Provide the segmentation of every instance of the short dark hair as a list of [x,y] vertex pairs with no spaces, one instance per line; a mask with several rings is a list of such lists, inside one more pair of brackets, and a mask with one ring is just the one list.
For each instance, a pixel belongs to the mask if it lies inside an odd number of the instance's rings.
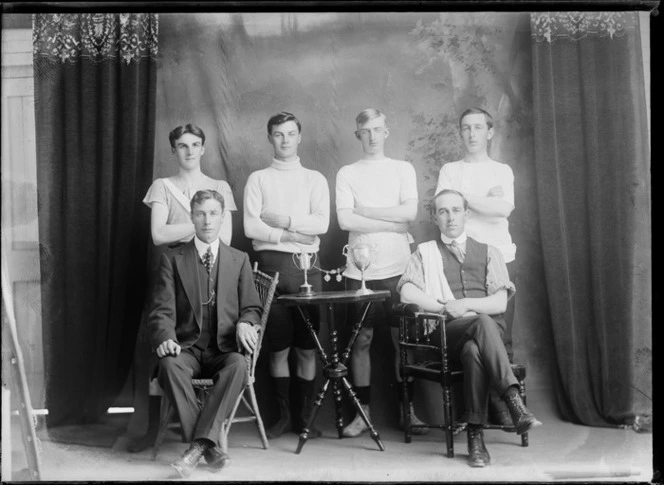
[[169,134],[169,141],[172,148],[175,148],[175,142],[182,136],[187,133],[190,133],[202,139],[203,146],[205,142],[205,135],[202,129],[194,124],[188,123],[189,124],[179,126],[173,129]]
[[194,195],[191,200],[190,204],[192,215],[194,210],[194,206],[202,204],[205,200],[214,199],[218,201],[221,205],[222,213],[225,209],[225,202],[223,196],[214,190],[198,190]]
[[468,202],[465,196],[460,192],[456,190],[452,189],[443,189],[434,195],[432,202],[431,209],[434,216],[436,212],[436,199],[443,195],[450,194],[455,194],[461,197],[463,202],[464,210],[468,210]]
[[295,122],[298,128],[298,132],[302,133],[301,132],[301,123],[293,114],[283,111],[274,115],[268,120],[267,127],[268,134],[271,135],[273,126],[281,125],[289,121]]
[[472,114],[483,114],[486,122],[489,129],[493,128],[494,124],[493,119],[490,113],[489,113],[483,109],[475,107],[467,109],[463,112],[459,118],[458,123],[460,131],[462,126],[462,121],[465,116]]

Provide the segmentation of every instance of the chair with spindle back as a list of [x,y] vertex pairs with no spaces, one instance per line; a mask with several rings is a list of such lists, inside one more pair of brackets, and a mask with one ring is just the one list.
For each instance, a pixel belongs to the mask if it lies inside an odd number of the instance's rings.
[[[256,366],[266,328],[268,316],[279,278],[279,272],[272,277],[259,270],[256,263],[254,263],[253,272],[254,281],[263,309],[261,324],[262,331],[259,332],[256,350],[250,355],[246,355],[248,377],[246,387],[239,395],[228,418],[224,422],[222,426],[220,440],[222,450],[226,453],[229,432],[232,424],[244,422],[255,422],[264,449],[268,449],[269,445],[257,401],[254,387]],[[167,428],[173,417],[175,410],[164,393],[162,401],[159,430],[152,451],[153,461],[157,457],[160,447],[163,442]],[[214,384],[212,379],[191,379],[199,402],[203,403]],[[250,412],[248,416],[236,417],[236,413],[241,403]]]

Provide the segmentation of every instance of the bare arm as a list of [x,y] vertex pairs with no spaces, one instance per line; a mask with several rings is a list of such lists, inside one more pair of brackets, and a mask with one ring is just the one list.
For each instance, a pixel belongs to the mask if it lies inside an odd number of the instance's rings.
[[414,221],[417,216],[417,199],[408,199],[398,206],[388,207],[357,207],[353,209],[353,213],[367,218],[389,222],[406,223]]
[[465,298],[457,300],[451,300],[445,303],[445,311],[455,318],[462,316],[469,311],[473,311],[479,314],[484,314],[493,315],[505,312],[507,301],[507,290],[502,288],[495,293],[482,298]]
[[403,233],[407,232],[409,227],[408,223],[400,222],[391,222],[365,217],[354,213],[352,209],[339,209],[337,214],[339,225],[342,230],[351,231],[362,233],[391,232]]
[[174,243],[189,237],[193,237],[195,232],[193,223],[167,224],[168,214],[168,208],[163,204],[154,201],[151,205],[151,232],[153,241],[156,246]]
[[400,301],[403,303],[412,303],[417,305],[427,312],[440,313],[445,306],[435,298],[426,293],[413,284],[414,283],[406,282],[402,287],[400,291]]

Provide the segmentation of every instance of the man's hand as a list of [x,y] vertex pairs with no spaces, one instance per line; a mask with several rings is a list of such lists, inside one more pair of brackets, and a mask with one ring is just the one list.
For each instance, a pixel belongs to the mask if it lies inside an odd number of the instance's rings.
[[177,343],[172,340],[173,339],[168,339],[160,344],[157,348],[156,352],[159,358],[162,358],[167,355],[171,355],[176,356],[180,354],[181,350],[181,346]]
[[258,334],[256,328],[252,325],[246,322],[240,321],[236,327],[236,339],[239,352],[243,349],[251,355],[255,350],[258,342]]
[[262,212],[260,217],[263,222],[272,227],[276,228],[289,229],[291,222],[290,216],[281,215],[271,212],[266,211]]
[[440,299],[439,301],[444,304],[444,311],[449,314],[453,318],[459,318],[465,315],[469,310],[466,305],[465,299],[461,299],[457,300],[451,300],[444,302]]
[[504,193],[502,187],[503,186],[499,185],[495,186],[488,190],[487,197],[495,197],[502,198],[504,197]]
[[308,235],[292,231],[287,231],[283,231],[280,241],[283,242],[294,242],[307,245],[311,245],[315,242],[316,238],[315,236]]

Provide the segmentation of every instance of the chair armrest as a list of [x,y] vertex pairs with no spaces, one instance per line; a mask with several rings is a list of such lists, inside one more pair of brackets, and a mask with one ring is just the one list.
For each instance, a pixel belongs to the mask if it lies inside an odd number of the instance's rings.
[[414,317],[421,312],[421,308],[417,305],[412,303],[396,303],[392,305],[392,309],[395,314],[401,316],[410,317]]

